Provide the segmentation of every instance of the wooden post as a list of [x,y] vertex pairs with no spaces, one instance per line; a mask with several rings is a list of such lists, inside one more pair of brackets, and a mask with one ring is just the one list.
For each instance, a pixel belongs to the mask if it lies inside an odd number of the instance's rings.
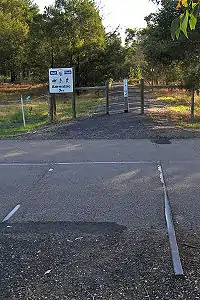
[[195,90],[193,87],[191,90],[191,119],[190,117],[191,122],[194,122],[194,116],[195,102]]
[[107,79],[106,84],[106,114],[109,115],[109,82]]
[[49,94],[49,119],[51,123],[52,123],[54,119],[53,110],[53,103],[52,98],[53,94]]
[[141,79],[140,82],[140,90],[141,104],[141,114],[144,114],[144,79]]
[[[50,122],[53,122],[56,116],[56,98],[55,94],[50,94],[50,110],[49,108],[50,114]],[[52,56],[51,68],[54,68],[54,60],[53,45],[51,48],[52,52],[51,54]]]
[[73,67],[73,88],[72,103],[72,111],[73,119],[76,119],[76,97],[75,82],[75,70]]
[[55,120],[56,116],[56,94],[52,94],[52,104],[53,116],[53,120]]

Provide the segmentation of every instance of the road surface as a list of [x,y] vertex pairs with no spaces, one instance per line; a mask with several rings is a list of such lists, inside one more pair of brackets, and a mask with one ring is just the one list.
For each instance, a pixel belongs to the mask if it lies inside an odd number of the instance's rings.
[[[110,116],[96,116],[46,128],[11,140],[0,140],[0,282],[1,298],[5,300],[65,300],[145,300],[200,299],[200,203],[199,199],[200,181],[200,137],[198,130],[180,128],[164,120],[155,122],[146,115],[140,116],[140,102],[139,91],[133,87],[129,91],[130,112],[126,114],[122,113],[124,108],[122,87],[115,86],[110,92]],[[171,205],[180,256],[185,276],[184,279],[175,277],[173,269],[164,211],[164,191],[159,169],[162,165],[169,200]],[[145,107],[152,107],[151,97],[145,99]]]
[[[72,139],[68,140],[56,140],[0,141],[0,217],[2,221],[18,205],[19,209],[5,222],[1,222],[1,241],[0,254],[2,299],[107,299],[200,299],[199,280],[199,241],[200,221],[199,217],[200,205],[199,197],[200,177],[200,139],[170,140],[171,144],[157,144],[148,139],[111,139],[96,140],[92,139]],[[165,220],[163,191],[157,166],[158,162],[162,163],[178,239],[183,266],[187,279],[174,279]]]

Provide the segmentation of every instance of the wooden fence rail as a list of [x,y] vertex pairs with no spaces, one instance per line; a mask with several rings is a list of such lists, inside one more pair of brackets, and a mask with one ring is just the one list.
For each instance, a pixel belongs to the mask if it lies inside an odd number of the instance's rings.
[[94,87],[76,87],[75,90],[79,91],[83,91],[98,90],[105,90],[106,88],[106,86],[96,86]]
[[[106,81],[106,82],[105,86],[101,86],[89,87],[76,87],[75,90],[78,91],[86,91],[101,90],[105,90],[106,104],[106,114],[109,115],[109,81]],[[74,111],[73,114],[74,115],[75,115]],[[75,99],[74,100],[75,102]]]
[[[105,90],[106,106],[106,114],[110,115],[109,114],[109,83],[107,80],[105,86],[84,87],[75,87],[74,91],[72,95],[72,115],[74,119],[75,119],[77,115],[76,110],[76,91],[88,91],[101,90]],[[55,94],[50,94],[49,101],[49,113],[50,121],[52,122],[55,120],[56,116],[56,105]]]
[[186,87],[182,85],[144,85],[144,89],[166,89],[164,88],[169,89],[185,89]]

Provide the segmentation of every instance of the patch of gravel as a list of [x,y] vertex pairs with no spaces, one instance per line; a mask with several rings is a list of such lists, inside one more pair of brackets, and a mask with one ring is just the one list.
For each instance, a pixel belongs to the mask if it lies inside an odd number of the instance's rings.
[[[46,232],[43,226],[34,224],[34,231],[29,225],[29,231],[21,224],[19,230],[3,229],[0,235],[1,297],[5,300],[37,300],[44,299],[53,300],[57,299],[62,300],[66,299],[73,300],[120,300],[124,299],[131,300],[157,299],[161,300],[200,299],[200,253],[199,249],[200,243],[200,235],[183,232],[180,233],[179,241],[184,270],[187,276],[183,279],[174,277],[170,256],[168,239],[165,232],[143,230],[130,232],[125,229],[107,230],[82,230],[78,228],[70,230],[62,224],[54,226],[53,223]],[[90,223],[90,229],[94,226]]]
[[6,138],[2,137],[1,139],[31,140],[53,140],[80,139],[84,140],[93,139],[149,139],[162,138],[175,139],[196,138],[200,138],[200,131],[198,130],[187,128],[182,128],[170,123],[164,123],[164,121],[154,122],[147,116],[135,115],[137,114],[131,112],[128,114],[115,114],[108,116],[104,115],[96,116],[67,123],[62,125],[58,124],[49,128],[41,129],[34,132]]

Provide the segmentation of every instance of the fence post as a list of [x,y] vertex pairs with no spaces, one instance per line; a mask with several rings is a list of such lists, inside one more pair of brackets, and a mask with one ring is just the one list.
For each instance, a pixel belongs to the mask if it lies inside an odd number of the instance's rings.
[[194,122],[194,115],[195,101],[195,90],[193,87],[191,90],[191,117],[190,118],[191,122]]
[[109,115],[109,82],[107,79],[106,84],[106,114]]
[[73,88],[72,103],[72,109],[73,119],[76,119],[76,96],[75,81],[75,70],[73,67]]
[[144,114],[144,79],[141,79],[140,82],[140,90],[141,104],[141,114]]

